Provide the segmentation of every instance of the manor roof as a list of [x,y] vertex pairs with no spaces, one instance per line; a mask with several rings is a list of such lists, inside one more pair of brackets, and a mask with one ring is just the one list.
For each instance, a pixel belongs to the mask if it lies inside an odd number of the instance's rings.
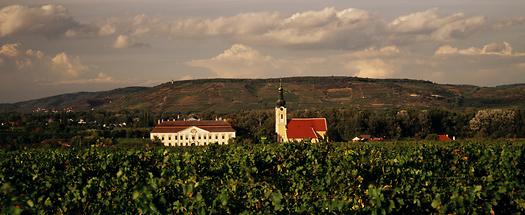
[[190,127],[194,126],[210,132],[235,132],[230,123],[222,120],[189,120],[185,121],[164,121],[156,125],[150,133],[176,133]]

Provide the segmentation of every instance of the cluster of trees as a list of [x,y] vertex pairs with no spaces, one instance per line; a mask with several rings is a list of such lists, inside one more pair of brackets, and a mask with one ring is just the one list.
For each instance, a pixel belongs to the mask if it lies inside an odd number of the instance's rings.
[[[364,134],[389,139],[404,139],[408,138],[423,139],[435,138],[437,134],[446,134],[460,138],[512,138],[525,137],[525,109],[499,109],[477,110],[452,110],[435,108],[437,109],[419,110],[421,109],[400,110],[388,109],[384,110],[334,109],[319,109],[313,110],[309,109],[296,111],[289,113],[289,117],[326,117],[328,124],[328,136],[333,141],[349,141],[356,136]],[[267,110],[261,111],[253,110],[227,114],[204,113],[194,114],[196,118],[211,119],[218,116],[230,120],[239,137],[259,143],[262,137],[269,140],[275,140],[274,123],[274,110]]]
[[[143,111],[126,111],[116,112],[94,111],[89,112],[29,113],[25,114],[14,112],[0,115],[0,144],[18,144],[39,143],[45,140],[58,139],[73,142],[79,138],[88,137],[89,141],[109,143],[114,142],[114,138],[148,138],[156,119],[187,119],[191,117],[201,119],[215,119],[220,118],[229,120],[236,131],[239,138],[242,142],[258,143],[265,140],[271,141],[275,139],[273,110],[252,110],[223,114],[209,112],[189,114],[175,113],[166,113],[156,114]],[[354,137],[362,134],[366,134],[387,139],[400,139],[413,138],[418,139],[433,138],[438,134],[446,134],[460,138],[510,138],[525,137],[525,110],[521,109],[454,110],[440,109],[418,110],[420,109],[401,110],[319,109],[314,110],[306,109],[289,113],[290,117],[326,117],[329,126],[328,137],[333,141],[349,141]]]
[[59,142],[63,140],[70,143],[73,142],[73,138],[78,136],[83,137],[91,137],[86,139],[85,143],[94,142],[94,143],[114,141],[115,138],[138,138],[149,137],[150,128],[154,125],[154,120],[156,116],[148,112],[140,111],[124,111],[118,112],[92,111],[90,112],[71,112],[23,113],[15,112],[5,113],[0,115],[0,145],[19,144],[27,144],[40,143],[47,140],[57,140],[52,142]]

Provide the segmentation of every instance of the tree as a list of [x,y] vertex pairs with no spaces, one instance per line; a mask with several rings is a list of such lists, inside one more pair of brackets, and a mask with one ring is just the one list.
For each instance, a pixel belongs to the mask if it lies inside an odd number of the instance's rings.
[[491,137],[495,138],[500,137],[515,137],[517,133],[518,127],[518,115],[517,111],[508,109],[487,109],[483,110],[479,110],[473,118],[469,122],[469,126],[472,131],[475,132],[476,136],[483,137]]

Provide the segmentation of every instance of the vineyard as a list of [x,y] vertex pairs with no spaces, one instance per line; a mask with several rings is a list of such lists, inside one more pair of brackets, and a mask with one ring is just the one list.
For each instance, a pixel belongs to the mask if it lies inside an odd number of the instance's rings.
[[65,149],[31,149],[15,151],[0,151],[0,206],[2,213],[93,214],[121,213],[140,214],[180,214],[238,213],[287,214],[293,213],[310,214],[369,214],[402,213],[420,214],[437,213],[443,214],[490,213],[502,214],[525,213],[525,142],[482,141],[478,142],[453,142],[449,143],[423,142],[358,143],[310,144],[297,143],[283,144],[236,145],[175,148],[116,149],[111,148]]

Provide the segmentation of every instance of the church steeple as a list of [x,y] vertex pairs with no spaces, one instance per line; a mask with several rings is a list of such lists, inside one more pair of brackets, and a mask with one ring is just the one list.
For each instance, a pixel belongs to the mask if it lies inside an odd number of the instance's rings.
[[279,90],[278,88],[279,93],[279,97],[276,103],[275,112],[275,129],[277,136],[277,142],[281,143],[282,142],[287,142],[287,122],[286,103],[284,99],[284,90],[283,90],[281,81],[280,79]]
[[285,107],[286,103],[284,99],[284,94],[283,90],[284,91],[282,87],[282,83],[280,79],[278,91],[279,91],[279,97],[276,103],[276,107]]

